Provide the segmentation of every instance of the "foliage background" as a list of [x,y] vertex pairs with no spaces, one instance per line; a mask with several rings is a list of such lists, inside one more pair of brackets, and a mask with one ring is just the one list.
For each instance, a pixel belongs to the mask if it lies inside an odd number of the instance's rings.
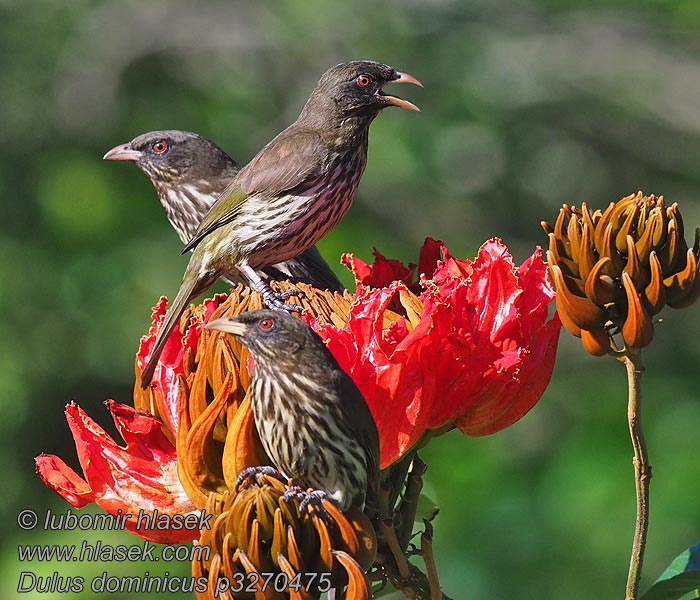
[[[562,202],[601,206],[640,189],[680,203],[689,231],[700,221],[700,6],[694,1],[414,0],[334,2],[286,0],[268,4],[248,2],[0,0],[0,338],[1,596],[15,597],[19,571],[137,575],[147,570],[187,573],[188,565],[68,564],[18,564],[17,543],[72,543],[97,537],[83,533],[22,533],[14,522],[20,508],[63,511],[68,507],[34,475],[33,457],[42,452],[57,453],[77,465],[62,406],[74,399],[104,426],[110,426],[102,401],[109,397],[129,403],[133,381],[133,356],[158,296],[175,293],[186,261],[146,178],[133,166],[101,162],[104,151],[149,129],[190,129],[212,137],[242,163],[293,119],[321,72],[343,59],[374,58],[411,72],[425,83],[425,90],[400,90],[423,108],[420,115],[388,110],[372,127],[369,162],[353,211],[319,246],[333,265],[346,250],[369,260],[373,245],[389,256],[412,261],[425,235],[443,239],[455,256],[472,256],[484,239],[500,235],[520,262],[545,240],[539,220],[553,220]],[[621,598],[634,521],[634,488],[626,426],[624,369],[612,360],[588,357],[575,339],[564,333],[552,383],[538,406],[516,426],[489,438],[467,439],[454,432],[432,442],[425,456],[428,463],[427,490],[442,508],[436,523],[436,555],[446,591],[457,598]],[[653,345],[646,351],[645,416],[653,468],[651,528],[643,588],[649,586],[670,559],[700,537],[698,444],[700,363],[698,308],[664,312]],[[135,543],[135,537],[99,534],[105,543]]]

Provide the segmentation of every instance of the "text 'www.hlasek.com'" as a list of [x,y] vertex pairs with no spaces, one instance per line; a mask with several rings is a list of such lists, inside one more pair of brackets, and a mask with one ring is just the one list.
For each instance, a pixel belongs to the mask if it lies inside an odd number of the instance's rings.
[[[229,578],[221,576],[213,583],[209,578],[172,574],[168,571],[152,573],[147,570],[132,575],[112,574],[107,570],[88,576],[64,573],[59,570],[47,573],[44,563],[103,563],[107,566],[127,562],[177,563],[197,561],[206,562],[210,560],[211,548],[194,543],[172,544],[159,544],[146,540],[133,544],[111,544],[104,540],[92,540],[71,544],[18,544],[18,557],[20,562],[41,565],[41,576],[30,568],[22,568],[18,578],[17,593],[33,596],[37,594],[78,593],[94,594],[161,593],[205,593],[211,584],[214,597],[227,593],[264,591],[269,588],[281,593],[314,583],[321,592],[330,589],[330,573],[304,573],[290,579],[283,573],[249,573]],[[178,530],[191,531],[196,538],[198,531],[211,528],[211,514],[201,511],[185,514],[162,514],[140,510],[137,514],[124,513],[120,510],[117,514],[79,514],[70,510],[58,513],[47,510],[42,516],[30,508],[18,513],[17,522],[19,528],[26,531],[41,530],[48,532],[65,531],[104,532],[128,529],[148,538],[148,531]]]

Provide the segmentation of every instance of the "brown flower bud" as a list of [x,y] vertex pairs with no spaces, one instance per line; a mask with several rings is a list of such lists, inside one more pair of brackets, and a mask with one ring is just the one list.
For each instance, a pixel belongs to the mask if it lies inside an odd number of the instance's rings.
[[[357,600],[371,597],[369,584],[364,573],[375,560],[376,540],[371,523],[359,509],[353,508],[343,515],[331,502],[323,500],[323,511],[312,507],[302,512],[299,508],[299,500],[293,497],[285,498],[286,486],[274,477],[258,475],[244,481],[239,491],[229,490],[219,498],[211,493],[205,508],[206,513],[212,515],[212,528],[202,530],[198,545],[209,547],[193,560],[192,569],[194,578],[206,578],[209,583],[207,591],[197,595],[200,600],[227,597],[239,599],[256,598],[318,598],[329,586],[347,588],[346,598]],[[242,582],[257,590],[257,594],[239,592],[237,582]]]
[[621,333],[625,346],[639,348],[649,345],[653,337],[652,317],[666,304],[673,308],[684,308],[700,297],[700,228],[696,229],[694,247],[689,249],[683,237],[683,223],[677,204],[666,207],[663,197],[645,196],[640,192],[612,203],[603,211],[591,211],[584,202],[580,208],[563,205],[554,226],[542,221],[543,230],[550,236],[547,260],[557,293],[557,311],[565,328],[581,339],[587,351],[595,355],[604,355],[611,349],[611,336]]

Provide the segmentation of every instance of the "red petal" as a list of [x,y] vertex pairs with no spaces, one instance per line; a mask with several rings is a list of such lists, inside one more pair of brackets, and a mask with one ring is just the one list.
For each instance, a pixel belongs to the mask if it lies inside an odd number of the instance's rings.
[[37,472],[46,485],[61,495],[67,501],[77,509],[95,501],[95,495],[87,482],[76,473],[61,459],[54,455],[43,454],[35,458]]
[[[551,377],[560,326],[557,318],[547,321],[549,304],[554,294],[539,249],[517,270],[506,247],[498,239],[490,240],[482,246],[475,261],[454,259],[440,242],[428,239],[422,248],[419,264],[424,290],[419,299],[424,307],[420,321],[412,330],[405,318],[384,327],[384,314],[388,306],[397,307],[396,292],[407,288],[395,282],[383,288],[367,289],[360,286],[346,324],[340,329],[311,320],[340,364],[353,378],[367,400],[379,430],[382,468],[389,465],[420,439],[427,429],[438,429],[456,422],[468,434],[481,435],[501,429],[523,416],[538,400]],[[379,254],[372,268],[348,256],[347,264],[367,280],[372,277],[377,264],[392,265]]]
[[388,287],[392,282],[397,281],[411,286],[416,265],[411,263],[407,265],[396,259],[387,259],[377,249],[373,247],[374,261],[371,266],[350,254],[344,254],[341,261],[353,274],[359,290],[365,287],[374,288]]
[[418,273],[419,277],[424,276],[427,278],[431,278],[438,267],[442,258],[442,252],[444,245],[442,241],[433,239],[428,237],[425,240],[423,245],[420,250],[418,265]]
[[[67,405],[66,414],[76,445],[79,460],[85,476],[83,481],[60,460],[49,462],[39,457],[41,478],[52,488],[63,476],[72,487],[72,491],[79,490],[81,495],[79,501],[91,499],[108,513],[115,514],[120,510],[133,515],[126,527],[143,538],[159,542],[170,543],[186,542],[197,537],[199,532],[179,529],[136,529],[136,518],[142,508],[145,513],[152,513],[156,508],[161,515],[189,514],[196,509],[186,495],[177,476],[177,465],[175,448],[163,433],[161,423],[152,417],[138,413],[130,407],[108,400],[107,405],[113,416],[116,426],[126,443],[125,447],[119,445],[75,404]],[[53,474],[48,471],[54,464],[58,470]]]
[[517,374],[498,389],[494,387],[487,388],[472,408],[456,419],[456,424],[463,433],[473,436],[482,436],[497,432],[513,424],[528,412],[538,401],[548,385],[552,375],[561,325],[555,313],[554,318],[543,327],[541,334],[536,341],[537,345],[525,357]]

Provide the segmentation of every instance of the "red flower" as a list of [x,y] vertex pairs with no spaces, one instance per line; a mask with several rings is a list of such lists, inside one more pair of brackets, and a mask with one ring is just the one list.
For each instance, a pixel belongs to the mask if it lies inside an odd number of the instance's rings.
[[43,454],[36,458],[37,470],[44,482],[78,509],[93,501],[111,515],[133,515],[126,523],[126,527],[144,539],[165,543],[181,543],[197,538],[200,532],[182,528],[152,527],[157,521],[137,520],[140,513],[151,515],[156,508],[160,516],[182,515],[194,512],[195,507],[188,498],[178,478],[175,447],[163,433],[161,423],[152,417],[138,413],[132,408],[110,400],[106,402],[119,432],[126,443],[125,447],[120,446],[76,405],[72,403],[66,407],[66,416],[74,438],[85,480],[56,456]]
[[[417,295],[409,289],[418,287],[411,281],[415,265],[406,267],[375,252],[375,263],[370,266],[349,255],[343,261],[356,275],[358,290],[344,327],[339,328],[311,317],[306,318],[323,337],[341,366],[350,374],[366,398],[380,430],[381,466],[386,468],[413,446],[426,431],[456,426],[469,435],[486,435],[507,427],[528,412],[541,396],[551,377],[560,327],[559,318],[548,319],[548,304],[554,296],[539,249],[517,270],[505,246],[496,239],[483,244],[475,261],[454,259],[440,242],[428,239],[422,248],[419,263],[421,292]],[[403,282],[392,281],[398,275]]]
[[[546,388],[552,372],[560,325],[556,316],[548,321],[548,305],[554,294],[538,249],[522,266],[515,268],[505,246],[497,239],[485,243],[475,261],[454,259],[440,242],[428,239],[421,250],[418,265],[406,265],[376,253],[372,266],[346,255],[343,262],[356,274],[357,292],[341,296],[299,284],[305,317],[323,337],[342,367],[352,376],[368,402],[380,432],[382,468],[390,465],[416,444],[427,431],[458,427],[468,435],[485,435],[509,426],[531,409]],[[203,320],[260,307],[259,297],[240,285],[228,297],[220,295],[188,310],[169,339],[149,389],[135,388],[135,405],[140,412],[112,401],[107,403],[126,446],[119,446],[77,406],[71,403],[66,410],[85,478],[78,475],[58,457],[43,455],[36,459],[41,479],[77,508],[93,501],[111,514],[158,510],[162,514],[181,514],[204,508],[209,495],[229,489],[243,468],[265,462],[246,396],[248,381],[248,353],[238,342],[202,329]],[[136,358],[137,376],[147,360],[166,307],[164,298],[152,309],[153,326],[141,342]],[[178,529],[136,530],[134,518],[126,525],[144,538],[164,543],[191,540],[199,533]],[[421,280],[413,281],[417,269]]]

